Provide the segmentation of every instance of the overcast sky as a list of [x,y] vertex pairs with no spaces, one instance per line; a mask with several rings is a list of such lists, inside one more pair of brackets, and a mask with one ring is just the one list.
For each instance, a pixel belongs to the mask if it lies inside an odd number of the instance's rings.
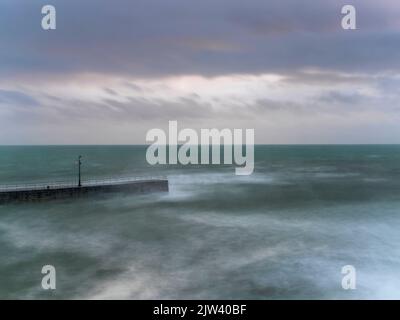
[[[0,0],[0,144],[130,144],[145,143],[146,132],[153,128],[167,128],[168,120],[178,120],[179,128],[255,128],[256,143],[400,143],[400,0],[258,0],[46,0]],[[41,7],[50,3],[57,8],[57,30],[45,31],[41,28]],[[357,8],[357,30],[343,30],[341,26],[341,7],[350,3]]]

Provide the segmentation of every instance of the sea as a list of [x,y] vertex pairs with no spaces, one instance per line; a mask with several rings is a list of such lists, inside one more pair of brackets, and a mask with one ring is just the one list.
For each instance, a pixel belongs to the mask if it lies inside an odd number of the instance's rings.
[[[233,165],[149,165],[146,161],[146,146],[0,146],[0,185],[77,181],[77,157],[82,154],[82,182],[113,177],[166,177],[169,181],[169,193],[99,195],[95,197],[0,205],[0,299],[400,299],[400,145],[256,145],[255,150],[255,169],[251,176],[236,176]],[[45,290],[42,286],[42,268],[47,265],[54,266],[56,273],[56,290]],[[347,287],[349,265],[352,271],[352,288]]]

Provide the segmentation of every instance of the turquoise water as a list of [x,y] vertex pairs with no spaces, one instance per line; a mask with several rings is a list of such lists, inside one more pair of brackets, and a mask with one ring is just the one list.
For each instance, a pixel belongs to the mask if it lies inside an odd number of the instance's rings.
[[[187,299],[313,299],[400,298],[400,146],[255,146],[255,173],[250,176],[235,176],[233,166],[149,166],[145,160],[145,146],[84,146],[0,147],[0,184],[51,181],[70,181],[76,179],[76,158],[80,153],[83,157],[83,180],[113,176],[168,176],[170,183],[170,193],[135,196],[119,195],[107,197],[0,206],[0,298],[75,299],[79,298],[166,299],[180,298]],[[57,272],[57,289],[52,292],[41,289],[42,265],[54,265]],[[341,267],[352,264],[357,270],[357,290],[342,290]]]

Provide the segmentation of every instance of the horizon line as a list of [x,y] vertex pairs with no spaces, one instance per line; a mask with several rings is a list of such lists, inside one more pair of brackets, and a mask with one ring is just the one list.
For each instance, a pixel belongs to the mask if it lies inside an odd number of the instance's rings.
[[[400,143],[255,143],[254,146],[390,146],[388,145],[395,146],[400,146]],[[149,146],[153,144],[0,144],[0,147],[33,147],[70,146],[76,147],[95,146]],[[230,145],[234,146],[236,144],[218,144],[221,146]],[[171,144],[173,146],[181,146],[186,143],[180,144]],[[197,146],[201,146],[204,144],[197,144]],[[170,147],[170,143],[165,145]],[[213,144],[209,144],[209,146],[213,146]]]

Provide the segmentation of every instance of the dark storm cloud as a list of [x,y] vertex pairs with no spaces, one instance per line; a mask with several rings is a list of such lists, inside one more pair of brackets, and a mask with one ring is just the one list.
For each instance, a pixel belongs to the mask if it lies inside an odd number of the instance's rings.
[[[148,0],[136,1],[120,0],[50,1],[28,0],[3,0],[0,5],[0,73],[3,77],[34,73],[47,75],[86,72],[122,74],[134,76],[155,76],[189,74],[215,75],[235,73],[256,73],[271,72],[286,73],[310,67],[333,70],[371,72],[400,69],[400,36],[397,23],[400,10],[397,1],[389,0],[378,1],[366,0],[354,0],[350,2],[358,9],[358,31],[345,31],[341,29],[341,7],[348,2],[335,0],[318,1],[312,0],[285,0],[279,1],[257,0]],[[57,9],[57,31],[43,31],[40,26],[41,6],[52,3]]]
[[[127,97],[122,101],[111,98],[105,98],[97,102],[89,101],[76,98],[59,99],[55,100],[48,96],[48,102],[43,102],[41,108],[24,109],[21,104],[13,108],[14,112],[9,120],[14,123],[28,123],[32,124],[73,122],[86,123],[93,121],[103,120],[109,123],[121,124],[134,122],[141,123],[151,123],[155,120],[167,122],[172,119],[180,121],[189,120],[208,122],[212,119],[228,121],[240,118],[251,120],[266,118],[271,115],[287,115],[309,117],[309,115],[345,115],[355,111],[359,112],[373,108],[375,104],[379,104],[380,100],[375,100],[361,94],[348,94],[338,91],[329,91],[308,101],[275,100],[267,98],[259,99],[251,103],[234,105],[229,105],[229,108],[215,108],[211,103],[203,101],[194,95],[183,96],[175,100],[151,99],[136,97]],[[398,113],[399,109],[396,104],[392,110]],[[120,98],[122,96],[114,95]]]

